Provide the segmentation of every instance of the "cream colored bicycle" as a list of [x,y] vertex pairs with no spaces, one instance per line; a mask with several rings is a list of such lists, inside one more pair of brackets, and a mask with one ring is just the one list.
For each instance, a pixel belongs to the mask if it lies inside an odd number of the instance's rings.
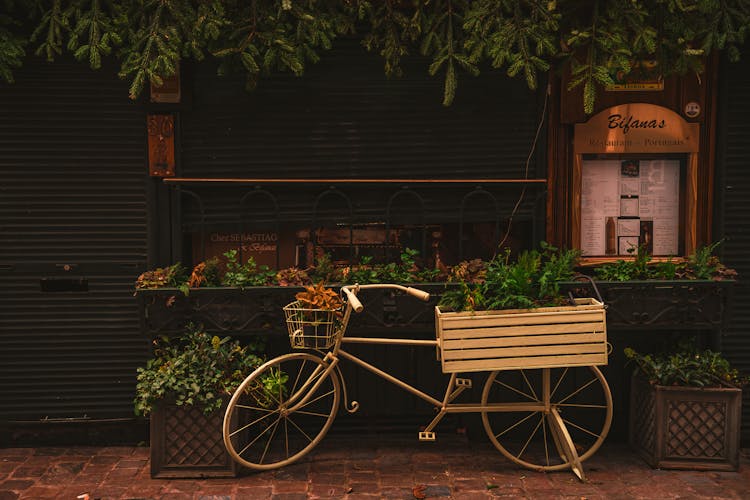
[[472,387],[472,379],[448,373],[447,388],[442,396],[434,397],[343,349],[342,345],[347,343],[416,346],[435,349],[440,356],[445,345],[439,328],[437,340],[347,337],[345,333],[352,311],[359,313],[364,309],[356,294],[365,289],[390,289],[404,292],[426,302],[430,295],[418,289],[391,284],[345,286],[340,290],[345,303],[341,311],[305,310],[297,301],[285,307],[292,348],[308,350],[283,355],[267,361],[244,380],[229,402],[223,424],[224,444],[235,461],[251,469],[266,470],[285,466],[302,458],[320,442],[330,428],[342,402],[348,412],[355,413],[360,405],[355,401],[348,402],[345,380],[339,365],[344,360],[350,361],[431,404],[438,412],[418,435],[421,441],[435,441],[434,428],[446,414],[478,412],[491,442],[505,457],[527,468],[546,471],[569,469],[583,479],[581,463],[600,447],[609,430],[612,418],[612,398],[607,382],[597,366],[571,366],[493,370],[486,377],[479,403],[457,402],[458,397]]

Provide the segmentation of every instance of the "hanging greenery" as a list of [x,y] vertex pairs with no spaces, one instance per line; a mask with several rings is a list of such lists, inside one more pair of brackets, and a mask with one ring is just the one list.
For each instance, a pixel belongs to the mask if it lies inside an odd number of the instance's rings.
[[585,112],[592,112],[599,88],[614,83],[614,75],[620,77],[640,70],[645,62],[663,76],[701,71],[704,58],[714,51],[726,51],[730,60],[737,61],[750,23],[750,0],[245,0],[0,0],[0,79],[12,83],[13,73],[30,53],[51,61],[67,52],[97,70],[105,56],[117,58],[121,77],[130,80],[130,98],[137,98],[149,81],[158,84],[176,72],[180,59],[201,60],[209,56],[221,60],[220,74],[237,67],[246,75],[247,88],[253,88],[264,75],[287,71],[300,76],[339,35],[359,35],[365,48],[382,56],[386,76],[402,76],[401,59],[417,51],[429,59],[428,73],[442,79],[444,105],[452,104],[462,74],[477,75],[484,68],[503,68],[510,77],[522,76],[532,90],[549,69],[570,72],[568,90],[582,86]]

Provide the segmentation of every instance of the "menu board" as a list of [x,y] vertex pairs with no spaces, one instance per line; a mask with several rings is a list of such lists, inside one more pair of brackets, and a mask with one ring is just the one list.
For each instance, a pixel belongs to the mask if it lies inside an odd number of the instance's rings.
[[678,252],[679,238],[680,160],[597,160],[584,160],[582,168],[581,207],[581,248],[583,256],[629,255],[642,244],[651,255],[674,255]]

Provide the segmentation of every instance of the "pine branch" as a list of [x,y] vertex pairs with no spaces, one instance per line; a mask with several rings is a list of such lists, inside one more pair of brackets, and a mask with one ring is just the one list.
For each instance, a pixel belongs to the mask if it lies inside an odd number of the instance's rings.
[[91,69],[99,69],[101,65],[101,58],[111,53],[113,46],[121,43],[122,39],[120,33],[115,29],[113,18],[116,14],[116,8],[111,2],[105,1],[102,6],[101,0],[90,0],[90,2],[82,1],[75,5],[73,17],[74,21],[67,47],[79,61],[88,60]]
[[40,23],[31,36],[31,41],[35,41],[43,36],[44,38],[42,42],[35,51],[36,55],[40,56],[45,55],[48,62],[54,61],[56,54],[61,56],[64,36],[70,30],[69,21],[71,13],[71,8],[64,9],[61,0],[53,0],[52,3],[43,14],[41,18]]

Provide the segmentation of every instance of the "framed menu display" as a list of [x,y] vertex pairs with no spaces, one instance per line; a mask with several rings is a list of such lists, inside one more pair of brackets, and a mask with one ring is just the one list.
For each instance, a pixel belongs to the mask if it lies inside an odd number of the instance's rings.
[[677,255],[679,250],[680,224],[681,161],[677,159],[643,158],[635,159],[584,159],[581,174],[581,237],[580,246],[583,256],[613,256],[630,255],[640,246],[644,246],[653,255],[662,256]]

